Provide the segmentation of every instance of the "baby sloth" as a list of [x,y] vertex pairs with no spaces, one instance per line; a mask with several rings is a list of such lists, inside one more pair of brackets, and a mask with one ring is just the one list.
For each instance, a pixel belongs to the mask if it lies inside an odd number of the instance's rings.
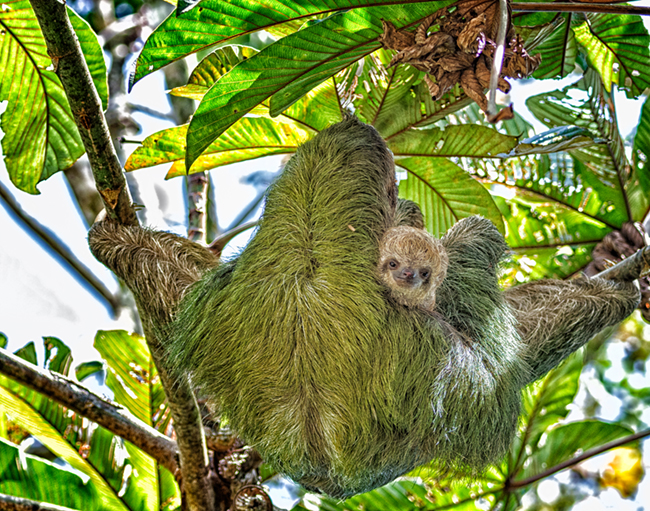
[[389,289],[393,298],[399,303],[409,307],[419,307],[430,311],[434,310],[436,289],[445,278],[448,264],[448,257],[445,249],[440,240],[436,239],[423,229],[403,225],[390,228],[386,231],[380,243],[380,252],[378,268],[380,279]]

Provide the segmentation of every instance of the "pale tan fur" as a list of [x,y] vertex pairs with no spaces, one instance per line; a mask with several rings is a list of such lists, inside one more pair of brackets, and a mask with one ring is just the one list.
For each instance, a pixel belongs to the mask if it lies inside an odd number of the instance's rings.
[[[434,310],[436,289],[444,279],[447,271],[448,261],[447,253],[440,240],[436,239],[424,230],[405,225],[389,228],[385,233],[380,243],[380,254],[378,266],[378,273],[381,280],[388,288],[397,302],[408,307],[419,307],[430,311]],[[414,279],[407,282],[396,279],[389,265],[391,261],[397,262],[400,268],[406,267],[414,270],[416,274]],[[425,278],[419,277],[419,272],[425,269],[430,273]]]

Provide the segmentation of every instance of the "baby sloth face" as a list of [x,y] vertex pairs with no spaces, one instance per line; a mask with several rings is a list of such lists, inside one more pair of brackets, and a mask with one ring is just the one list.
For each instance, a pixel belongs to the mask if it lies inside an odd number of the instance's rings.
[[401,304],[410,307],[418,307],[433,311],[435,304],[435,291],[445,277],[448,264],[447,252],[441,242],[422,229],[418,229],[408,226],[398,226],[387,230],[380,243],[380,255],[378,269],[380,279],[390,291],[392,296]]

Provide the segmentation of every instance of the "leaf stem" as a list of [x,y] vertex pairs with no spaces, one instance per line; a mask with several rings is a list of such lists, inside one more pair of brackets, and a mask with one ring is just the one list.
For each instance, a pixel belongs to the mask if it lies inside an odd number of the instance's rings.
[[650,7],[643,7],[624,5],[603,4],[587,2],[555,3],[556,2],[542,3],[521,3],[517,2],[510,4],[513,11],[524,12],[569,12],[574,13],[578,12],[589,13],[635,14],[645,16],[650,15]]

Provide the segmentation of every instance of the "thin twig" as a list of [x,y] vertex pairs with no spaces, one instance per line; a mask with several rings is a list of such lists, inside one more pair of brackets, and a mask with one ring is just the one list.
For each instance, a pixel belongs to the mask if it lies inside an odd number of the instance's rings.
[[107,303],[114,317],[121,306],[119,299],[110,292],[103,284],[70,250],[64,243],[46,229],[36,220],[25,212],[6,187],[0,182],[0,199],[15,217],[22,222],[55,253],[86,283],[96,291]]
[[0,494],[0,511],[77,511],[73,509],[52,504],[39,502],[28,499],[2,494]]
[[177,476],[178,468],[177,460],[178,452],[177,444],[170,438],[136,418],[125,409],[93,393],[80,384],[60,374],[45,370],[27,362],[3,349],[0,349],[0,373],[93,421],[115,434],[123,438],[150,455],[173,474]]
[[599,447],[591,449],[576,457],[556,465],[540,473],[525,479],[508,482],[507,488],[511,489],[524,487],[550,476],[556,473],[576,465],[588,459],[610,450],[624,445],[650,436],[650,429],[648,429],[615,441],[610,442]]
[[249,229],[257,226],[259,222],[257,221],[253,221],[241,225],[222,234],[218,237],[210,244],[208,248],[212,251],[219,257],[221,253],[226,244],[239,234]]
[[547,3],[512,3],[511,7],[513,11],[524,12],[568,12],[601,13],[624,14],[650,15],[650,7],[641,7],[626,5],[616,5],[584,2],[568,3],[556,3],[551,2]]

